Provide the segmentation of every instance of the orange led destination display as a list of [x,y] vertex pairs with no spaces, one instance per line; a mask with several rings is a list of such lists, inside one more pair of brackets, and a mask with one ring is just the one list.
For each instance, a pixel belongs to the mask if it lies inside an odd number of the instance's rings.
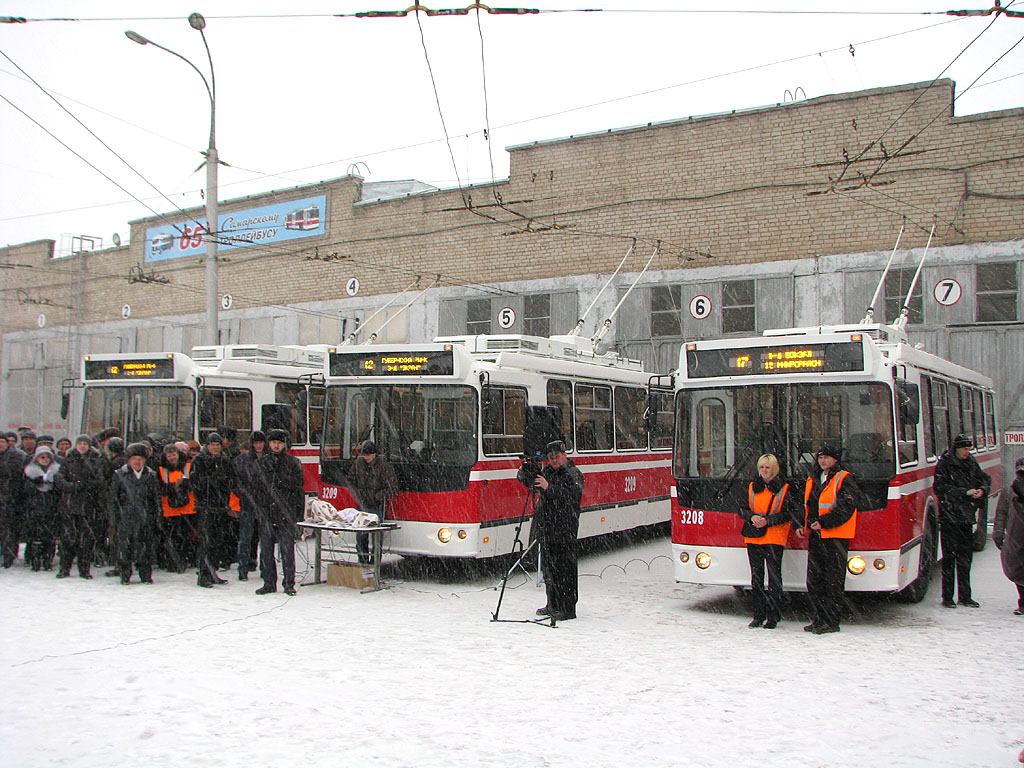
[[92,360],[85,360],[85,380],[131,380],[154,379],[174,379],[174,362],[172,358],[153,359]]
[[859,340],[834,343],[816,343],[801,345],[765,346],[724,349],[686,349],[687,377],[692,378],[704,378],[722,376],[841,372],[859,371],[864,369],[864,358],[862,345]]
[[392,376],[415,375],[454,375],[454,355],[451,349],[439,350],[362,353],[335,352],[330,354],[330,375],[335,376]]

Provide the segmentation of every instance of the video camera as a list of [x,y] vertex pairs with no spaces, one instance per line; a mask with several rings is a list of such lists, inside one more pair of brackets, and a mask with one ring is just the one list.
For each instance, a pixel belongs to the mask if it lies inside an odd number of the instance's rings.
[[521,471],[524,484],[529,488],[533,487],[537,479],[541,475],[543,468],[543,458],[539,452],[532,456],[524,454],[522,458]]

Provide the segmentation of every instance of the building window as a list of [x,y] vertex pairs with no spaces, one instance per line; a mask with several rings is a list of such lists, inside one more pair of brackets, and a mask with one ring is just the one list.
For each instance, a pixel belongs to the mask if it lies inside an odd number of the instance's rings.
[[977,292],[976,305],[976,322],[1016,321],[1018,317],[1017,306],[1017,263],[976,265]]
[[651,286],[651,332],[653,337],[682,336],[681,321],[681,286]]
[[755,301],[755,284],[753,280],[744,280],[726,282],[722,284],[722,333],[752,332],[756,330]]
[[[916,269],[895,269],[888,272],[885,278],[885,318],[887,323],[895,323],[900,316],[905,298],[915,274]],[[923,303],[920,279],[911,297],[908,308],[908,324],[919,324],[923,322]]]
[[524,296],[524,334],[533,336],[546,337],[550,336],[551,318],[551,294],[538,294]]
[[490,313],[491,299],[473,299],[467,301],[467,308],[466,312],[467,322],[467,333],[472,335],[483,334],[488,334],[491,332]]

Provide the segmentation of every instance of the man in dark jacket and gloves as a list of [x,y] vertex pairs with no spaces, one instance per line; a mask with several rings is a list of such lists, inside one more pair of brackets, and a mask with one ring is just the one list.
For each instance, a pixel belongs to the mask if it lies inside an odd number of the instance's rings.
[[255,591],[261,595],[277,592],[277,570],[274,553],[275,542],[280,550],[283,572],[283,589],[286,594],[295,596],[295,544],[296,524],[304,513],[303,471],[301,461],[286,452],[289,433],[281,429],[271,429],[267,434],[269,450],[256,461],[255,475],[258,479],[253,491],[260,529],[260,566],[264,585]]
[[1015,477],[1010,487],[1002,493],[996,508],[993,530],[993,540],[1000,552],[1003,571],[1007,578],[1015,583],[1018,593],[1018,604],[1013,614],[1020,616],[1024,614],[1024,456],[1015,461]]
[[860,494],[852,474],[841,466],[841,450],[834,445],[826,444],[819,449],[817,456],[819,471],[812,471],[805,482],[805,528],[809,535],[806,586],[813,610],[813,621],[803,629],[818,635],[840,631],[840,621],[845,601],[845,579],[849,542],[855,535]]
[[[365,440],[361,447],[360,454],[355,460],[349,470],[347,478],[349,490],[355,498],[360,510],[377,515],[379,521],[384,522],[387,502],[399,492],[397,476],[392,466],[382,457],[378,455],[376,444],[371,440]],[[356,547],[360,563],[369,564],[369,534],[356,534]]]
[[106,487],[104,462],[97,450],[92,447],[91,436],[82,434],[78,437],[72,449],[64,459],[62,468],[56,479],[56,485],[62,496],[60,504],[61,534],[58,578],[68,578],[73,562],[77,556],[79,577],[91,580],[91,565],[94,549],[95,517],[102,513],[104,506],[103,494]]
[[971,596],[970,572],[972,567],[974,531],[978,510],[987,500],[991,479],[981,468],[971,453],[973,441],[963,433],[954,438],[949,448],[940,458],[936,466],[933,487],[939,502],[940,539],[942,554],[942,606],[955,609],[953,598],[955,584],[960,605],[974,607],[979,605]]
[[238,579],[246,582],[258,544],[258,527],[256,523],[256,502],[253,493],[256,481],[256,460],[266,452],[266,434],[260,430],[252,431],[249,450],[238,454],[233,460],[238,482],[238,493],[240,500],[240,509],[238,523],[237,559],[238,565]]
[[531,528],[540,548],[540,560],[546,588],[547,604],[537,611],[537,615],[549,615],[556,621],[575,619],[578,594],[577,542],[581,502],[584,486],[584,476],[567,455],[563,441],[552,441],[546,447],[547,462],[539,474],[534,476],[524,468],[520,469],[518,479],[524,485],[538,492]]
[[153,548],[161,515],[159,482],[157,474],[146,463],[149,452],[144,443],[131,443],[126,450],[127,463],[115,472],[109,495],[109,504],[115,532],[115,548],[122,584],[129,584],[134,563],[142,583],[152,584]]
[[230,460],[223,454],[221,437],[215,432],[208,435],[206,444],[191,464],[190,484],[194,497],[199,529],[198,574],[198,586],[207,588],[215,584],[224,584],[228,581],[219,577],[216,572],[217,564],[215,559],[227,527],[229,499],[232,490],[237,484],[236,476]]
[[14,442],[4,438],[0,443],[0,560],[4,568],[10,568],[17,556],[19,546],[22,516],[18,501],[21,489],[25,460],[24,455]]

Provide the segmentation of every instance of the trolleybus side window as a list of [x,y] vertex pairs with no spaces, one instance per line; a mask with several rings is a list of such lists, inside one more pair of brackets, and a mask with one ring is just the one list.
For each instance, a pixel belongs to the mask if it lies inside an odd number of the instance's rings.
[[697,465],[697,475],[701,477],[712,477],[721,476],[727,469],[727,438],[726,409],[724,403],[719,398],[703,398],[696,404],[696,419],[695,442]]
[[[950,440],[957,435],[965,431],[963,423],[962,412],[961,389],[959,385],[951,382],[947,383],[947,395],[949,422],[949,430]],[[949,444],[945,445],[948,449]]]
[[950,443],[947,392],[946,383],[935,379],[930,379],[930,409],[932,413],[932,442],[930,455],[935,456],[945,451]]
[[652,450],[670,450],[672,446],[673,436],[672,396],[670,392],[651,391],[651,402],[656,414],[651,426],[650,446]]
[[611,387],[587,384],[577,384],[575,388],[576,442],[578,451],[611,451],[613,446],[612,431],[612,392]]
[[306,388],[303,384],[283,382],[277,382],[275,386],[275,403],[287,405],[289,413],[287,425],[280,426],[289,432],[291,445],[304,445],[306,441]]
[[200,400],[199,429],[200,441],[205,444],[206,438],[220,426],[225,425],[233,427],[238,431],[237,439],[239,444],[248,444],[252,428],[252,392],[244,389],[214,388],[205,388],[201,390]]
[[310,385],[308,392],[308,410],[309,442],[313,445],[319,445],[322,437],[324,421],[325,395],[326,389],[324,386]]
[[570,452],[574,447],[574,429],[572,401],[572,386],[569,380],[550,379],[546,384],[547,395],[547,405],[557,407],[560,413],[561,423],[559,427],[561,438]]
[[633,450],[642,450],[648,448],[648,442],[644,418],[646,407],[646,390],[632,387],[616,386],[614,391],[615,437],[615,444],[616,450],[624,451]]
[[527,396],[524,388],[492,387],[485,388],[486,396],[482,406],[483,422],[483,450],[486,455],[497,455],[520,454],[523,449],[523,434],[525,425]]
[[963,426],[962,431],[974,440],[975,450],[977,450],[979,444],[976,440],[975,435],[975,416],[973,408],[974,400],[974,390],[966,386],[961,386],[962,408],[962,422]]
[[917,427],[920,420],[920,395],[918,385],[910,383],[902,379],[896,380],[898,440],[898,453],[901,466],[918,463],[918,456]]
[[985,392],[983,400],[985,409],[985,430],[987,445],[992,448],[997,446],[997,437],[993,394],[989,392]]

